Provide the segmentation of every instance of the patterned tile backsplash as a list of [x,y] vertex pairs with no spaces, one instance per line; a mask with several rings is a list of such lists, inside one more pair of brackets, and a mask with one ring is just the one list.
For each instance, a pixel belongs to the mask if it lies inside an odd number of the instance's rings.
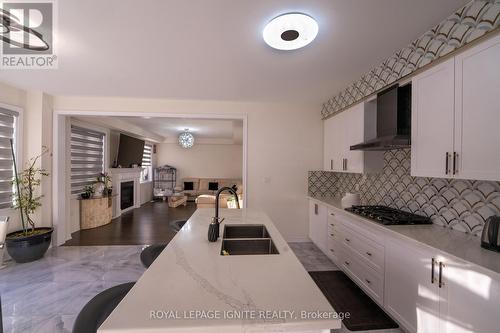
[[314,196],[341,197],[347,192],[361,192],[362,203],[371,205],[380,204],[404,210],[431,217],[434,223],[476,235],[480,235],[485,221],[490,215],[500,215],[500,182],[416,177],[410,176],[410,149],[386,151],[384,156],[385,162],[384,168],[380,173],[367,175],[318,171],[310,171],[308,177],[309,195]]
[[497,29],[500,24],[500,0],[472,0],[414,41],[391,56],[378,66],[374,68],[324,104],[321,112],[323,119],[342,111],[349,106],[402,78],[438,59],[484,35]]

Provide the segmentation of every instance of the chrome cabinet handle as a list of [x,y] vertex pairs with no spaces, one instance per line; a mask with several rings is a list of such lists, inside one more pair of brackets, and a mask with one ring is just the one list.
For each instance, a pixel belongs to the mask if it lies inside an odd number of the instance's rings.
[[445,157],[445,174],[448,175],[449,171],[449,152],[446,152]]
[[347,172],[348,168],[348,160],[346,157],[345,162],[345,169]]
[[434,276],[435,266],[435,262],[436,262],[435,258],[432,258],[431,261],[431,283],[432,285],[435,281]]
[[314,211],[315,215],[318,215],[318,204],[315,204],[314,207]]
[[439,288],[442,288],[444,285],[443,278],[442,274],[443,276],[443,272],[444,264],[441,262],[439,262],[439,271],[438,284]]
[[331,170],[333,170],[333,159],[331,159]]

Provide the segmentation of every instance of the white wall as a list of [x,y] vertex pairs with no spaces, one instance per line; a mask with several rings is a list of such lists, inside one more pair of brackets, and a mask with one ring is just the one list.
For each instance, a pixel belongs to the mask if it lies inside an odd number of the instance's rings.
[[221,115],[248,114],[248,168],[247,201],[248,207],[260,209],[268,214],[285,237],[290,241],[307,239],[308,224],[307,187],[307,171],[322,168],[322,123],[319,112],[320,104],[301,105],[297,104],[255,103],[212,101],[187,101],[175,100],[61,96],[54,98],[54,109],[59,110],[69,110],[107,112],[111,111],[132,113],[153,116],[157,113],[184,114],[205,114],[216,113]]
[[157,157],[158,165],[169,165],[177,168],[177,183],[180,184],[183,178],[191,177],[200,178],[225,178],[242,179],[242,172],[243,150],[242,145],[217,144],[198,144],[189,149],[184,149],[177,144],[169,143],[157,144]]

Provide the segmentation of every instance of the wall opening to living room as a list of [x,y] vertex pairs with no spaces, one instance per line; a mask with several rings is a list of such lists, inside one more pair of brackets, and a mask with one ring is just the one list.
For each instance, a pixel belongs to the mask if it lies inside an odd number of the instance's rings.
[[[215,192],[223,186],[236,186],[240,205],[245,207],[246,177],[246,115],[220,117],[216,115],[133,115],[115,112],[105,114],[98,112],[58,111],[54,121],[54,153],[56,157],[54,188],[58,189],[54,203],[54,219],[57,223],[57,244],[78,245],[147,244],[169,241],[175,234],[173,223],[189,218],[196,208],[215,207]],[[228,195],[222,195],[220,207],[236,208],[235,200]],[[190,137],[195,139],[191,146]]]

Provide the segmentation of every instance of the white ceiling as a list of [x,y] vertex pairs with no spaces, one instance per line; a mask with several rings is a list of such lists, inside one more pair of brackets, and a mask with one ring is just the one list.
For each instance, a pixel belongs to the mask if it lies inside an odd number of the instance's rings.
[[[28,89],[39,89],[55,95],[86,95],[194,99],[311,102],[320,104],[396,51],[438,23],[467,1],[461,0],[209,0],[66,0],[58,2],[59,13],[58,48],[59,70],[9,70],[0,72],[0,80]],[[303,49],[287,52],[274,50],[265,44],[261,35],[263,27],[273,16],[290,11],[304,12],[316,18],[320,29],[317,39]]]
[[242,144],[243,136],[243,123],[241,120],[219,119],[172,118],[168,118],[154,117],[150,118],[140,117],[118,117],[96,116],[81,116],[75,117],[77,120],[129,134],[148,140],[159,142],[173,143],[177,143],[178,136],[187,128],[195,137],[195,142],[199,144]]

